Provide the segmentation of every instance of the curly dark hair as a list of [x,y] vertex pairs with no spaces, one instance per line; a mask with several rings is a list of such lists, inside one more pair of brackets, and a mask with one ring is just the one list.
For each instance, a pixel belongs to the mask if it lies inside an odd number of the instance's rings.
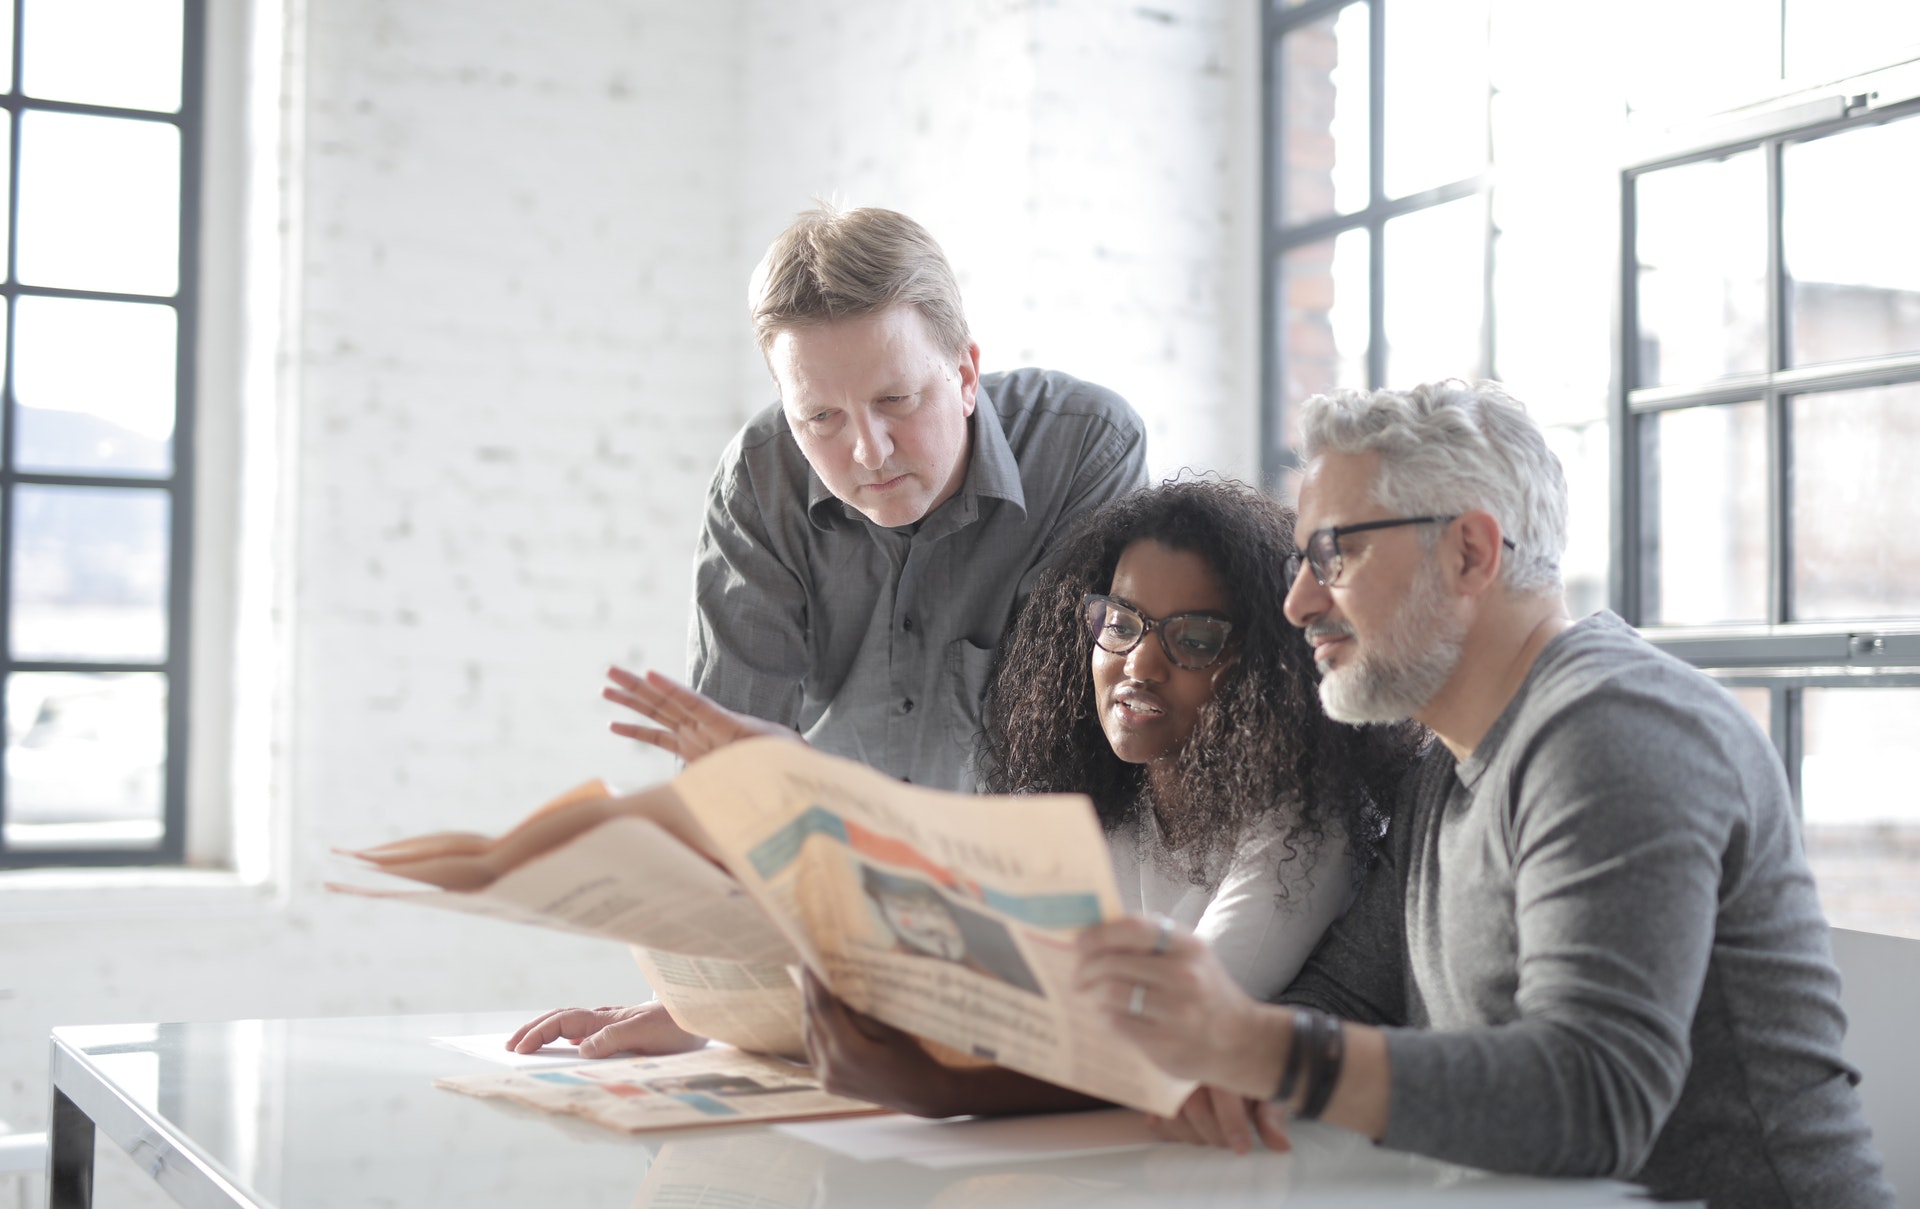
[[[1277,810],[1287,812],[1286,860],[1305,852],[1308,867],[1331,831],[1347,836],[1357,875],[1369,863],[1384,829],[1390,802],[1425,733],[1417,724],[1355,727],[1329,720],[1319,703],[1313,655],[1302,634],[1283,615],[1287,557],[1295,548],[1294,511],[1242,483],[1185,480],[1142,489],[1106,505],[1083,520],[1049,561],[1013,624],[984,702],[984,736],[976,757],[980,782],[990,792],[1076,792],[1089,794],[1107,831],[1140,826],[1155,807],[1168,853],[1178,853],[1185,878],[1209,886],[1219,867],[1216,859]],[[1083,597],[1108,591],[1123,550],[1143,538],[1202,556],[1221,580],[1230,604],[1236,659],[1218,681],[1174,767],[1179,801],[1151,800],[1144,766],[1122,762],[1113,752],[1097,718]]]

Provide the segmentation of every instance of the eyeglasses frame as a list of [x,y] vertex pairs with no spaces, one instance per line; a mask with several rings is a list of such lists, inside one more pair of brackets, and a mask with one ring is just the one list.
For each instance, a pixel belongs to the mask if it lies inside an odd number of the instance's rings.
[[[1290,585],[1297,580],[1303,565],[1312,569],[1316,583],[1323,587],[1335,587],[1344,569],[1344,554],[1339,545],[1341,537],[1351,534],[1419,524],[1449,524],[1462,514],[1449,514],[1385,519],[1340,526],[1330,526],[1315,530],[1309,534],[1304,548],[1287,555],[1287,581]],[[1330,574],[1323,574],[1323,561],[1314,557],[1314,546],[1324,541],[1332,547],[1333,567]],[[1503,535],[1501,543],[1511,550],[1517,550],[1515,543]]]
[[[1149,633],[1155,633],[1169,661],[1184,670],[1199,671],[1214,667],[1225,657],[1232,640],[1233,622],[1215,613],[1203,610],[1193,610],[1155,619],[1136,606],[1120,598],[1105,593],[1090,593],[1083,596],[1081,608],[1083,627],[1087,626],[1087,612],[1096,601],[1108,607],[1116,607],[1140,618],[1143,627],[1139,635],[1122,650],[1116,651],[1100,643],[1098,636],[1090,633],[1090,638],[1099,649],[1113,655],[1126,656],[1136,649]],[[1165,625],[1189,618],[1203,618],[1224,627],[1223,639],[1218,652],[1204,664],[1194,666],[1184,662],[1176,655],[1166,634]]]

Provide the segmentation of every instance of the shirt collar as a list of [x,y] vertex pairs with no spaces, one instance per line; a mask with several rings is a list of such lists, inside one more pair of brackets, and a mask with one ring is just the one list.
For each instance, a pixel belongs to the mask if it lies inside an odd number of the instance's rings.
[[[968,472],[959,491],[926,520],[951,511],[959,512],[958,523],[963,524],[977,516],[979,497],[1007,500],[1025,516],[1026,509],[1019,465],[1009,444],[990,393],[983,383],[976,390],[976,407],[970,420],[971,432]],[[817,529],[828,530],[853,520],[866,520],[862,514],[833,495],[819,475],[808,466],[808,518]]]

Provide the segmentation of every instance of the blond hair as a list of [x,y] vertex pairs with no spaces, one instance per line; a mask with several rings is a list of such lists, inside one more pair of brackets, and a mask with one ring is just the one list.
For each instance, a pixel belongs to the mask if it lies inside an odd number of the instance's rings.
[[912,305],[922,313],[937,344],[947,351],[962,352],[972,344],[955,275],[937,242],[918,222],[898,212],[876,208],[840,209],[824,202],[803,213],[775,239],[754,272],[749,289],[749,305],[756,338],[764,356],[778,333],[797,327],[867,316],[900,304]]

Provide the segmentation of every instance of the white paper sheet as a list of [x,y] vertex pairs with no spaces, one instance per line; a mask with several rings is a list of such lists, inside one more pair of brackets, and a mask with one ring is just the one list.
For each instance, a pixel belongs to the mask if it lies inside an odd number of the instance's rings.
[[501,1033],[428,1038],[432,1044],[474,1056],[504,1066],[516,1068],[540,1068],[573,1065],[596,1061],[582,1056],[576,1046],[561,1043],[551,1044],[532,1054],[517,1054],[505,1048],[510,1032]]
[[1143,1115],[1124,1108],[1086,1112],[991,1118],[961,1118],[939,1121],[897,1115],[832,1121],[782,1123],[771,1128],[862,1161],[897,1159],[936,1169],[1070,1156],[1141,1148],[1156,1144]]

